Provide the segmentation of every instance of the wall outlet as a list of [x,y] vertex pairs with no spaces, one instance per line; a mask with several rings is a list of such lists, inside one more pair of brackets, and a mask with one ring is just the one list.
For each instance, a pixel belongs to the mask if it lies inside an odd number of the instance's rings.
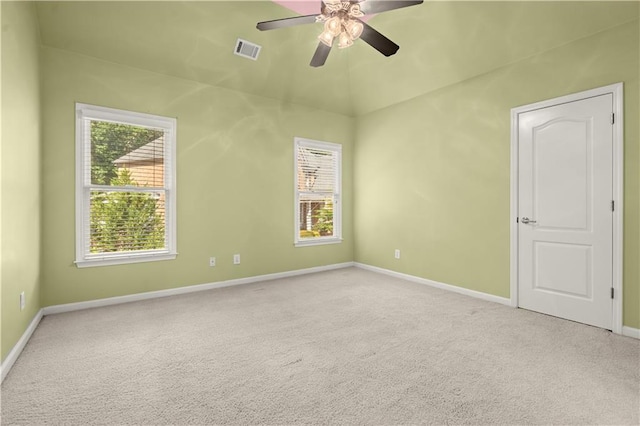
[[211,267],[215,267],[216,265],[216,258],[214,257],[210,257],[209,262],[209,266]]
[[26,300],[25,293],[24,291],[20,293],[20,309],[21,311],[24,310],[26,304]]
[[234,254],[233,257],[233,263],[236,265],[240,264],[240,254]]
[[399,249],[395,249],[395,251],[394,255],[395,259],[400,259],[400,251]]

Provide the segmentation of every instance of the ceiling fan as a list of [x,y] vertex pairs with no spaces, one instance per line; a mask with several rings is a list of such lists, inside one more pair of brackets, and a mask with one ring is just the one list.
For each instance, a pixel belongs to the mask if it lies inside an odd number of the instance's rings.
[[257,23],[257,29],[263,31],[319,22],[324,22],[324,30],[318,38],[320,41],[311,61],[310,66],[317,67],[324,65],[333,44],[334,39],[338,38],[338,48],[345,48],[351,46],[358,37],[387,57],[397,53],[399,46],[364,22],[360,18],[364,16],[416,5],[423,3],[423,0],[321,0],[320,15],[307,15],[261,22]]

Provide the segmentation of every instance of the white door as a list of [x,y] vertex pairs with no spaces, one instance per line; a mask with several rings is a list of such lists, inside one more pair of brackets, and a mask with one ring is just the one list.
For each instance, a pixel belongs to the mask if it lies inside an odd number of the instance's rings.
[[613,157],[612,94],[607,94],[522,113],[518,117],[518,303],[520,307],[608,329],[612,329],[613,219],[612,207],[613,193]]

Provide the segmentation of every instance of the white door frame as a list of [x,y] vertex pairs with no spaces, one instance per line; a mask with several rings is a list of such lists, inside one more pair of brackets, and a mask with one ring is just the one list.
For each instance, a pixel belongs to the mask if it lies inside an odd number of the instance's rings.
[[615,120],[613,126],[613,197],[615,204],[615,209],[613,213],[613,269],[612,286],[614,290],[612,331],[618,334],[622,334],[623,288],[622,284],[623,270],[623,203],[624,199],[623,186],[624,159],[623,134],[623,82],[522,106],[511,109],[511,158],[510,191],[511,195],[510,218],[510,303],[512,307],[518,307],[518,226],[517,219],[519,215],[518,208],[519,193],[518,170],[519,147],[518,134],[518,120],[519,114],[531,111],[602,95],[611,93],[613,97],[613,109]]

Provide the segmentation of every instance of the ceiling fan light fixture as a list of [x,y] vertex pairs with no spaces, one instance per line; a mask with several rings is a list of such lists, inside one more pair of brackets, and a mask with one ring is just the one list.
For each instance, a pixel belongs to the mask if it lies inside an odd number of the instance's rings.
[[353,39],[350,35],[350,34],[345,31],[344,31],[339,35],[338,48],[342,49],[346,48],[352,45],[353,45]]
[[326,30],[322,32],[318,38],[321,42],[329,47],[331,47],[335,36],[330,32]]
[[359,3],[341,0],[324,0],[324,6],[321,15],[317,16],[316,22],[324,22],[324,30],[318,38],[326,46],[331,47],[333,43],[333,39],[338,38],[338,48],[346,48],[354,44],[354,40],[358,39],[361,35],[365,26],[358,18],[365,15],[361,10]]
[[335,16],[330,18],[325,22],[325,23],[324,27],[327,32],[331,33],[334,37],[340,34],[342,26],[342,21],[339,17]]
[[351,19],[344,23],[344,27],[349,34],[352,39],[355,40],[359,38],[363,32],[364,26],[362,23],[356,20]]

